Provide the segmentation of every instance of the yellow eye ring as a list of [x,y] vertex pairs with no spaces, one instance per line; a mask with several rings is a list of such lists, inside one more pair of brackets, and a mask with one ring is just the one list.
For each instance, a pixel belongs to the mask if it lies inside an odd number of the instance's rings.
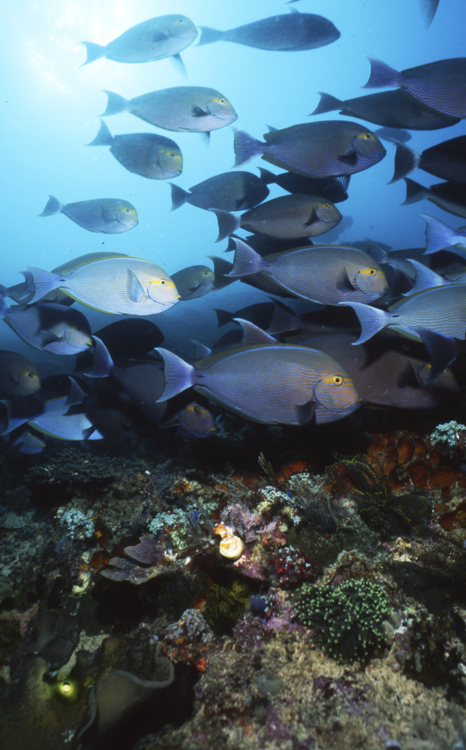
[[333,384],[338,386],[343,384],[343,377],[338,375],[334,375],[332,379]]

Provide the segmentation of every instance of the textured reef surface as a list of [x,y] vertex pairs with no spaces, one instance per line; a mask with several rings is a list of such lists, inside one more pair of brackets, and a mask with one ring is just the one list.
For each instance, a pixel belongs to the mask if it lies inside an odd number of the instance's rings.
[[169,432],[144,442],[129,439],[55,446],[37,457],[4,452],[0,481],[0,734],[3,750],[119,747],[137,750],[217,748],[304,749],[351,748],[415,750],[460,750],[466,746],[465,712],[466,674],[466,428],[435,412],[403,418],[403,430],[388,410],[360,425],[358,418],[315,430],[244,424],[225,416],[221,431],[206,440],[184,441]]

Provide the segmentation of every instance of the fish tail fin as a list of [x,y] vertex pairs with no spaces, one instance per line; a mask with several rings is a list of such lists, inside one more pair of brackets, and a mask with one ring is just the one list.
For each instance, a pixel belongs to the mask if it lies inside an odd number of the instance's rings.
[[94,336],[95,348],[92,369],[90,372],[85,373],[86,377],[97,378],[103,378],[111,375],[114,367],[114,363],[108,350],[104,343],[98,337]]
[[112,136],[108,127],[104,121],[100,120],[101,125],[98,133],[95,139],[87,145],[90,146],[99,146],[101,145],[110,146],[113,144],[114,140],[113,136]]
[[215,280],[211,291],[215,291],[229,285],[237,279],[228,278],[228,273],[233,269],[233,264],[222,258],[215,256],[206,256],[211,259],[214,265],[214,274]]
[[67,398],[64,404],[70,407],[79,405],[83,402],[85,395],[84,391],[82,389],[74,378],[68,375],[70,383],[70,390]]
[[408,205],[422,200],[428,197],[430,193],[429,189],[421,185],[415,181],[409,178],[404,178],[406,185],[406,196],[405,200],[401,205]]
[[104,89],[104,92],[108,98],[107,107],[105,111],[101,116],[108,116],[118,114],[129,111],[130,104],[129,100],[126,99],[120,95],[110,91]]
[[369,81],[361,88],[374,88],[397,87],[403,87],[405,82],[402,74],[389,66],[377,58],[371,56],[367,56],[371,66],[371,71]]
[[396,150],[394,166],[394,175],[388,184],[391,184],[399,180],[419,168],[421,156],[417,152],[400,141],[394,139],[393,141],[396,145]]
[[216,242],[220,241],[227,237],[237,230],[241,225],[241,217],[222,210],[214,209],[208,209],[216,215],[218,221],[219,233]]
[[277,175],[266,169],[261,167],[259,167],[260,176],[260,180],[266,185],[273,183],[276,183]]
[[361,335],[354,345],[362,344],[371,338],[378,332],[390,324],[391,319],[391,315],[385,311],[362,303],[352,302],[342,302],[338,304],[351,307],[358,317],[361,327]]
[[165,401],[169,399],[193,385],[194,376],[194,367],[189,364],[173,353],[163,348],[156,348],[155,351],[164,359],[164,375],[165,387],[161,396],[156,402]]
[[90,42],[81,42],[86,47],[87,57],[84,63],[79,67],[82,67],[101,58],[105,56],[106,47]]
[[309,116],[330,112],[343,108],[343,102],[337,98],[333,96],[323,92],[318,92],[321,98],[319,103],[315,110]]
[[172,211],[176,210],[187,202],[190,196],[190,192],[186,191],[177,185],[170,182],[172,203],[171,210]]
[[238,238],[234,239],[236,247],[234,261],[232,270],[227,275],[230,277],[240,277],[262,272],[269,269],[270,265],[246,243]]
[[201,33],[197,46],[208,44],[218,41],[222,40],[225,32],[213,28],[201,26],[199,29]]
[[426,235],[426,249],[424,254],[432,254],[457,244],[459,239],[463,239],[466,245],[466,238],[460,238],[456,231],[437,219],[426,215],[421,215],[424,219],[426,223],[425,233]]
[[217,314],[218,327],[221,327],[232,322],[235,314],[225,310],[221,309],[214,308],[214,312]]
[[60,203],[60,201],[53,196],[49,196],[49,199],[44,209],[41,214],[39,214],[40,217],[44,217],[56,214],[61,212],[64,207],[64,204]]
[[255,139],[244,131],[238,128],[232,128],[234,132],[234,139],[235,163],[232,168],[236,168],[245,164],[257,156],[264,153],[267,145]]
[[35,267],[27,267],[24,272],[22,272],[26,279],[27,285],[32,284],[34,291],[33,297],[29,302],[35,302],[41,299],[50,292],[59,288],[62,284],[62,279],[58,274]]

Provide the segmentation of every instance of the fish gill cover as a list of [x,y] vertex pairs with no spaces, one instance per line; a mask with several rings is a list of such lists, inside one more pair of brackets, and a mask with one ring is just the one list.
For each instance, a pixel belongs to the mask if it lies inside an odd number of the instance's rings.
[[407,0],[310,3],[305,0],[170,1],[46,0],[40,3],[2,3],[2,237],[0,275],[0,740],[2,750],[123,747],[168,748],[341,748],[464,749],[466,689],[466,508],[465,319],[466,188],[464,0]]

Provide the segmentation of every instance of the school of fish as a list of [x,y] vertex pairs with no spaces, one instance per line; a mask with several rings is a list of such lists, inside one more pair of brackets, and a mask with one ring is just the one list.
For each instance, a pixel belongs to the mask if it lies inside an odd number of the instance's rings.
[[[33,359],[9,350],[0,351],[0,434],[10,445],[25,453],[39,453],[45,446],[41,434],[64,440],[100,439],[114,433],[141,438],[157,429],[176,427],[181,438],[205,438],[217,432],[216,419],[224,410],[237,417],[266,424],[319,425],[341,420],[368,405],[412,409],[433,407],[456,396],[460,388],[450,367],[462,354],[461,343],[466,337],[466,268],[438,274],[430,266],[430,256],[448,249],[454,261],[466,260],[466,230],[425,214],[426,247],[422,258],[398,257],[369,239],[361,246],[326,244],[323,236],[345,219],[337,204],[344,203],[356,174],[375,167],[388,155],[383,140],[393,140],[396,145],[392,182],[405,179],[407,204],[426,199],[453,216],[466,217],[466,135],[443,140],[419,153],[406,143],[410,131],[443,130],[466,118],[466,57],[441,60],[398,71],[394,52],[393,66],[369,55],[370,73],[365,89],[393,89],[343,100],[322,91],[311,121],[291,122],[284,128],[253,135],[235,125],[242,103],[211,87],[183,85],[143,93],[130,99],[106,89],[107,105],[101,119],[127,112],[147,123],[149,132],[112,135],[105,118],[88,147],[106,147],[123,169],[150,180],[175,180],[183,174],[183,155],[176,141],[160,132],[201,134],[207,141],[214,130],[232,128],[232,169],[187,188],[170,181],[172,211],[188,203],[211,214],[218,223],[218,241],[227,239],[231,259],[210,255],[213,266],[194,264],[169,275],[153,260],[106,250],[76,257],[52,270],[31,265],[21,270],[25,281],[10,287],[0,285],[0,317],[23,342],[55,357],[76,356],[75,376],[45,384]],[[139,22],[105,46],[85,41],[86,65],[100,59],[135,65],[169,58],[187,76],[181,53],[197,40],[197,46],[230,43],[263,52],[311,51],[336,42],[341,34],[332,21],[320,15],[298,11],[294,6],[283,13],[226,30],[196,25],[188,17],[174,13]],[[148,317],[183,303],[202,297],[239,283],[250,284],[267,295],[263,302],[230,313],[216,306],[219,326],[234,324],[212,349],[197,342],[191,362],[162,346],[164,335]],[[64,204],[51,194],[40,217],[62,214],[86,231],[113,235],[135,229],[139,222],[137,208],[125,198],[95,198]],[[94,332],[84,312],[72,306],[75,301],[87,308],[122,317]],[[443,181],[426,189],[407,175],[421,169]],[[281,171],[259,168],[259,176],[243,168],[258,157]],[[432,24],[439,0],[423,0],[426,25]],[[298,315],[289,305],[295,298],[309,303],[309,314]],[[288,194],[269,199],[270,184],[277,185]],[[317,116],[338,111],[340,119],[326,120]],[[330,317],[312,317],[316,305]]]

